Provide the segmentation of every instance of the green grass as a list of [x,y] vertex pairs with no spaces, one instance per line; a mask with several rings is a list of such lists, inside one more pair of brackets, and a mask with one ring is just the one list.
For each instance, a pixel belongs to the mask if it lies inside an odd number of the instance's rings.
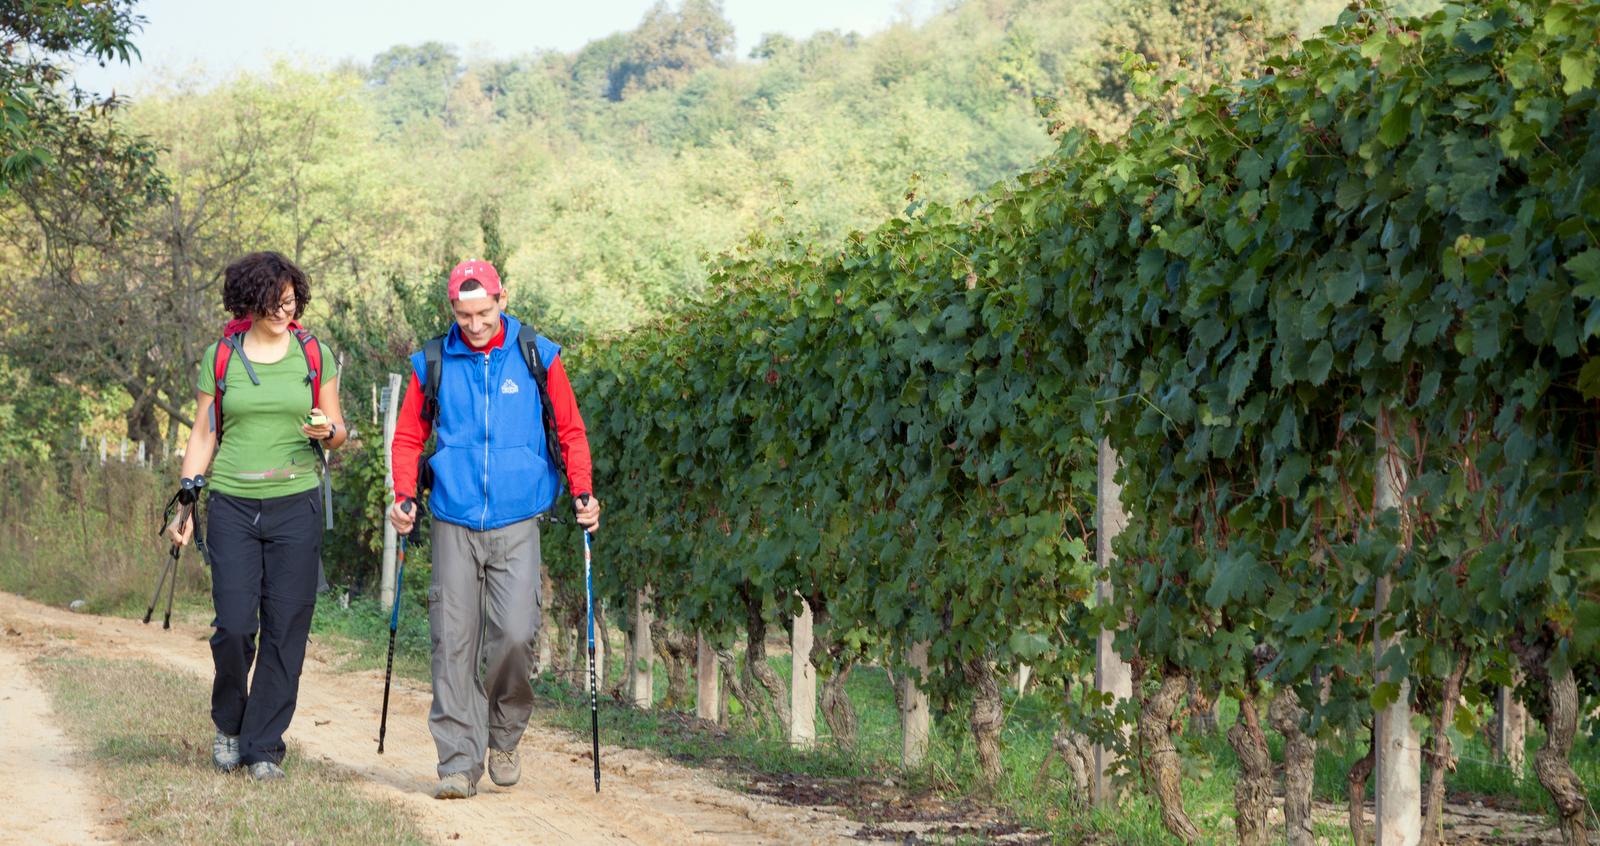
[[71,742],[84,750],[102,790],[118,801],[129,841],[187,844],[229,843],[238,846],[287,843],[389,846],[428,843],[399,805],[375,800],[359,792],[352,777],[320,762],[306,759],[292,742],[283,768],[289,777],[278,783],[256,784],[241,772],[224,775],[213,770],[210,760],[211,725],[208,716],[208,686],[204,680],[142,662],[58,657],[39,660],[55,709]]
[[[749,775],[776,776],[796,774],[833,782],[841,792],[852,784],[892,777],[910,793],[933,793],[953,797],[981,795],[976,763],[964,711],[937,717],[927,763],[916,772],[900,773],[898,716],[887,674],[876,668],[858,668],[846,685],[860,721],[859,747],[850,755],[830,744],[825,723],[818,714],[819,745],[812,751],[793,750],[776,732],[740,718],[735,703],[732,729],[720,730],[678,714],[643,711],[605,700],[600,704],[603,743],[650,749],[690,765],[713,765],[730,771],[730,785],[747,784]],[[1034,693],[1020,699],[1007,692],[1002,738],[1004,774],[988,800],[1009,812],[1020,824],[1046,832],[1058,843],[1176,843],[1162,828],[1154,800],[1135,789],[1122,807],[1112,812],[1086,808],[1063,784],[1060,764],[1042,784],[1036,780],[1056,725],[1043,696]],[[1185,807],[1207,843],[1234,843],[1233,798],[1238,762],[1223,734],[1177,737],[1183,760]],[[1461,758],[1457,771],[1446,778],[1449,793],[1491,797],[1499,804],[1533,813],[1553,813],[1546,793],[1529,772],[1520,779],[1493,760],[1482,738],[1451,735]],[[590,732],[587,695],[546,676],[535,681],[546,721],[584,737]],[[1365,753],[1350,744],[1320,743],[1316,765],[1316,799],[1342,807],[1346,801],[1344,776],[1352,762]],[[1593,802],[1600,804],[1600,748],[1592,738],[1580,737],[1573,754],[1574,766],[1589,788]],[[1333,820],[1316,822],[1315,833],[1337,843],[1349,838],[1340,812]],[[1238,704],[1224,698],[1220,717],[1224,731],[1236,717]],[[770,658],[773,669],[787,682],[790,668],[787,656]],[[1282,763],[1282,737],[1267,733],[1275,761]],[[656,667],[656,702],[664,696],[665,674],[658,660]],[[1543,740],[1537,731],[1529,730],[1528,761]],[[683,710],[693,712],[694,687],[691,683]]]
[[[324,594],[318,598],[312,625],[311,641],[332,643],[345,658],[338,667],[342,671],[384,670],[387,653],[390,617],[374,597],[351,597],[347,608],[342,606],[337,595]],[[425,681],[429,678],[430,636],[426,608],[408,593],[402,597],[396,637],[394,672],[399,677]]]

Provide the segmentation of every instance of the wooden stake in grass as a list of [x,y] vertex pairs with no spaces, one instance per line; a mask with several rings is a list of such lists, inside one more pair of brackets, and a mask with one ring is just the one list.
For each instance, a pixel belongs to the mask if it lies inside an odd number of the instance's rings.
[[914,671],[900,680],[903,686],[901,698],[902,768],[911,769],[920,766],[926,758],[929,742],[931,713],[927,695],[919,686],[919,679],[927,674],[929,644],[925,641],[920,641],[912,645],[908,657],[908,662]]
[[791,643],[791,656],[792,666],[790,692],[790,719],[788,727],[788,742],[798,748],[808,748],[814,744],[816,736],[815,719],[817,700],[817,677],[811,655],[814,642],[813,633],[813,614],[810,606],[802,597],[800,614],[792,620]]
[[[1097,587],[1097,604],[1113,603],[1112,587],[1107,574],[1115,562],[1112,546],[1113,539],[1127,526],[1128,517],[1121,504],[1121,486],[1114,480],[1119,461],[1108,440],[1102,439],[1098,447],[1096,525],[1097,563],[1101,575]],[[1116,703],[1132,698],[1132,667],[1117,652],[1113,644],[1115,630],[1105,629],[1099,633],[1096,649],[1095,690],[1099,693],[1111,695]],[[1115,806],[1118,796],[1111,774],[1118,762],[1112,749],[1097,745],[1095,749],[1095,768],[1092,798],[1097,807]]]
[[[1422,831],[1420,737],[1411,720],[1409,679],[1402,677],[1388,680],[1399,686],[1396,701],[1375,713],[1376,789],[1376,841],[1379,846],[1413,846],[1421,841]],[[1392,421],[1386,412],[1379,412],[1378,423],[1375,513],[1401,509],[1406,477]],[[1389,576],[1378,578],[1375,609],[1381,618],[1389,601],[1391,586]],[[1380,666],[1390,650],[1398,648],[1397,635],[1377,641],[1375,659]]]
[[629,646],[628,682],[627,687],[630,701],[636,708],[649,709],[653,703],[653,666],[652,619],[649,587],[636,591],[634,599],[634,609]]
[[715,722],[719,720],[720,691],[719,686],[717,653],[703,633],[696,633],[696,716],[700,719]]

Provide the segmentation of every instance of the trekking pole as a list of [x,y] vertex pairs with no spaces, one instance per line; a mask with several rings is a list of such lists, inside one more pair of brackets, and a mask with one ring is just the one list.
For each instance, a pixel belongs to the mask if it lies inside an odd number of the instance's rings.
[[[584,548],[585,583],[588,631],[589,687],[591,703],[592,753],[594,765],[594,781],[596,794],[600,792],[601,779],[598,728],[595,627],[592,592],[591,563],[591,538],[590,533],[586,528],[583,534]],[[589,500],[589,494],[582,494],[579,499],[587,507]]]
[[[169,549],[169,557],[162,571],[143,620],[144,625],[149,623],[163,587],[167,587],[168,594],[163,629],[169,630],[178,573],[177,568],[182,547],[174,541]],[[181,479],[180,489],[169,503],[169,507],[175,503],[178,505],[177,516],[168,525],[169,529],[180,529],[192,516],[199,489],[204,483],[202,476]]]
[[[177,577],[174,570],[179,552],[179,547],[177,543],[172,543],[169,558],[164,564],[158,579],[158,583],[152,596],[143,619],[144,625],[149,623],[159,599],[160,594],[167,581],[168,574],[172,572],[174,583]],[[168,616],[169,623],[167,627],[170,628],[170,607],[169,605]]]
[[[397,559],[397,571],[394,596],[392,602],[385,676],[385,680],[378,746],[378,754],[383,754],[389,700],[398,621],[398,614],[403,583],[403,571],[407,542],[417,526],[413,525],[412,531],[401,536]],[[406,498],[401,504],[401,510],[409,515],[412,510],[412,501]]]
[[168,566],[172,576],[168,581],[168,597],[164,614],[163,629],[170,630],[170,624],[174,602],[176,583],[179,574],[178,570],[180,549],[174,544]]

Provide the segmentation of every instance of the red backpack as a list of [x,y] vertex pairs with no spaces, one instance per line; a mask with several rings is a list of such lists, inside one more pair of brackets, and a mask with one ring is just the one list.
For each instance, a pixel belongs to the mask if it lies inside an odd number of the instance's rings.
[[[212,365],[214,380],[214,400],[211,410],[211,423],[219,444],[223,436],[223,400],[226,389],[226,376],[232,357],[237,354],[252,384],[259,385],[259,380],[242,346],[244,336],[251,326],[250,318],[237,318],[228,322],[224,328],[222,338],[216,345]],[[289,328],[298,342],[308,366],[306,381],[311,393],[311,408],[319,407],[323,367],[321,346],[316,337],[297,322],[291,321]],[[327,528],[332,529],[331,485],[327,455],[321,443],[313,439],[309,441],[323,468],[324,510]]]

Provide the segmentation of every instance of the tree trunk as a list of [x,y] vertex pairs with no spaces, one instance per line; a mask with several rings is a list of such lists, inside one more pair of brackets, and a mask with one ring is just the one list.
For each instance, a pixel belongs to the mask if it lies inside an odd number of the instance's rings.
[[1432,717],[1433,727],[1432,749],[1429,753],[1430,773],[1424,796],[1423,823],[1421,846],[1441,846],[1443,835],[1443,815],[1445,800],[1445,775],[1456,768],[1448,733],[1459,701],[1462,681],[1467,669],[1469,656],[1464,653],[1458,657],[1456,666],[1443,685],[1441,705]]
[[1170,669],[1163,677],[1158,692],[1144,703],[1139,720],[1139,733],[1144,755],[1143,770],[1161,806],[1162,822],[1166,829],[1185,844],[1194,844],[1199,838],[1199,832],[1184,811],[1181,787],[1181,761],[1171,736],[1171,721],[1186,693],[1186,676]]
[[1534,769],[1538,779],[1550,795],[1558,810],[1560,828],[1566,846],[1589,846],[1590,840],[1586,824],[1588,805],[1585,787],[1571,766],[1569,757],[1575,738],[1579,715],[1579,699],[1573,672],[1569,667],[1559,675],[1552,674],[1547,663],[1536,669],[1547,681],[1548,697],[1540,717],[1546,732],[1546,742],[1534,755]]
[[[814,616],[813,665],[828,673],[823,677],[819,703],[826,723],[837,747],[846,751],[854,751],[858,738],[858,721],[856,712],[846,690],[846,684],[855,664],[854,658],[846,659],[843,654],[846,647],[834,637],[826,600],[814,597],[809,600]],[[829,657],[827,662],[817,662],[814,657],[820,653]]]
[[1288,846],[1315,846],[1312,815],[1316,741],[1305,734],[1301,725],[1305,712],[1301,707],[1297,693],[1292,689],[1284,689],[1274,700],[1269,709],[1269,724],[1285,738],[1284,754],[1285,764],[1284,810],[1286,822]]
[[1255,696],[1247,693],[1240,701],[1236,724],[1227,731],[1227,740],[1238,756],[1240,767],[1235,789],[1236,829],[1240,846],[1267,846],[1271,840],[1268,813],[1272,804],[1273,781],[1271,756],[1261,724]]
[[1197,735],[1216,735],[1220,732],[1219,717],[1219,700],[1218,691],[1191,679],[1188,686],[1189,710],[1189,733]]
[[[1044,791],[1052,756],[1060,755],[1068,771],[1066,802],[1069,806],[1081,808],[1087,806],[1093,790],[1094,762],[1094,748],[1087,736],[1064,725],[1056,731],[1035,780],[1036,791]],[[1061,703],[1067,711],[1072,708],[1071,698],[1074,681],[1070,675],[1062,680]]]
[[144,442],[148,455],[155,455],[161,443],[160,426],[155,403],[154,389],[138,382],[131,382],[124,385],[134,402],[125,415],[127,437],[130,442]]
[[659,706],[665,710],[676,710],[688,701],[688,684],[690,657],[694,647],[693,640],[680,632],[673,631],[664,620],[657,618],[651,622],[652,644],[655,652],[662,660],[668,676],[668,687],[665,698]]
[[761,597],[747,587],[742,589],[747,611],[747,647],[745,673],[757,707],[763,719],[779,731],[784,731],[789,723],[789,705],[787,688],[768,663],[765,642],[767,624],[763,614]]
[[1087,736],[1076,732],[1061,730],[1053,736],[1051,746],[1042,762],[1035,780],[1035,789],[1043,792],[1052,757],[1057,756],[1061,757],[1068,771],[1066,801],[1069,806],[1080,807],[1087,805],[1093,781],[1093,747]]
[[820,705],[824,719],[837,746],[844,751],[853,751],[857,745],[859,733],[859,723],[857,715],[846,689],[846,683],[854,666],[853,662],[839,665],[823,682],[820,698]]
[[1002,699],[993,667],[985,656],[965,661],[963,668],[965,679],[974,694],[969,724],[974,737],[979,770],[985,790],[992,791],[998,783],[1002,770],[999,739],[1003,721]]
[[1375,767],[1376,755],[1373,745],[1375,738],[1370,738],[1367,754],[1355,763],[1346,775],[1348,808],[1348,823],[1352,838],[1352,846],[1368,846],[1364,812],[1366,785]]

